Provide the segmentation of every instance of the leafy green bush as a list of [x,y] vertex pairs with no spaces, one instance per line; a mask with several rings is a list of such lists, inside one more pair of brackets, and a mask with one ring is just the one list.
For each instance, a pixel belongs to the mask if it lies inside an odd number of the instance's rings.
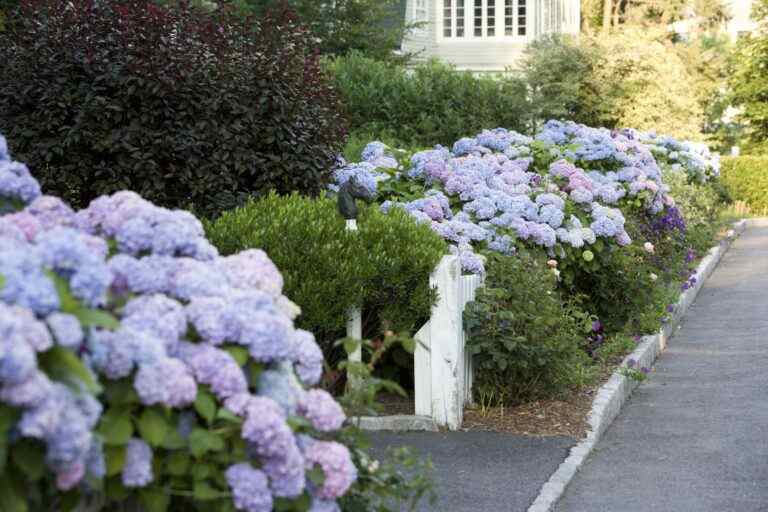
[[608,69],[606,51],[587,39],[580,41],[569,36],[553,35],[535,40],[527,46],[521,70],[531,96],[532,119],[536,124],[549,119],[566,119],[594,126],[616,127],[620,113],[616,104],[627,92],[627,83],[622,76],[629,70],[624,68]]
[[345,131],[336,96],[321,72],[312,37],[287,10],[279,10],[259,20],[244,20],[224,6],[212,12],[174,1],[163,7],[139,0],[94,3],[84,0],[31,0],[7,19],[7,30],[0,33],[0,130],[5,132],[17,157],[27,162],[48,192],[61,196],[80,208],[98,195],[128,188],[164,206],[192,206],[201,213],[213,213],[240,203],[245,196],[268,191],[318,193],[330,178],[332,165],[341,147]]
[[451,144],[459,138],[486,128],[500,126],[524,132],[527,107],[525,86],[519,78],[476,77],[471,72],[457,71],[451,66],[434,61],[416,66],[410,69],[391,63],[376,61],[355,52],[347,56],[327,62],[327,67],[342,98],[353,130],[366,131],[410,145]]
[[429,285],[429,275],[447,249],[444,241],[426,226],[417,224],[406,212],[394,211],[386,215],[373,206],[363,208],[358,220],[359,232],[346,232],[344,219],[337,213],[335,200],[328,198],[311,199],[297,195],[281,196],[274,193],[224,214],[206,227],[210,239],[225,255],[248,248],[260,248],[266,251],[281,270],[285,281],[285,293],[302,308],[302,313],[297,321],[300,326],[314,333],[322,347],[328,352],[336,339],[343,336],[347,310],[353,306],[363,304],[364,336],[369,337],[380,333],[383,324],[394,331],[411,331],[428,316],[430,307],[435,297]]
[[744,201],[755,212],[765,214],[768,210],[768,156],[741,156],[725,158],[722,163],[721,180],[735,201]]
[[515,402],[553,395],[576,383],[577,377],[590,361],[582,348],[586,335],[591,329],[591,318],[572,305],[563,302],[558,292],[555,274],[541,261],[533,258],[489,254],[485,286],[479,289],[476,301],[468,304],[464,314],[468,351],[474,356],[475,370],[475,388],[479,394],[494,394],[503,402]]

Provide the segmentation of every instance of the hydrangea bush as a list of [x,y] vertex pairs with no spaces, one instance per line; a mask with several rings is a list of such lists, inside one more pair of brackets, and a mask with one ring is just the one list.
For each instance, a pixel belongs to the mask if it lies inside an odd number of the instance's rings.
[[382,209],[403,208],[452,243],[455,251],[460,254],[465,272],[482,272],[482,263],[475,253],[484,249],[511,255],[520,242],[543,248],[554,255],[570,247],[588,260],[590,251],[599,250],[606,245],[625,246],[633,242],[625,227],[627,206],[643,209],[648,215],[655,215],[674,204],[662,179],[662,173],[651,151],[630,132],[607,131],[573,123],[550,121],[533,138],[503,129],[487,130],[472,138],[459,139],[451,149],[439,147],[413,154],[409,168],[399,169],[391,162],[381,165],[386,150],[374,142],[363,154],[369,158],[362,163],[348,165],[335,172],[338,185],[353,176],[367,187],[372,195],[378,192],[383,200]]
[[345,421],[344,411],[327,392],[313,387],[322,375],[323,356],[311,333],[293,327],[298,308],[282,294],[282,275],[264,252],[254,249],[224,257],[206,240],[201,223],[189,212],[160,208],[128,190],[97,198],[86,209],[75,211],[57,197],[45,196],[25,165],[10,160],[4,138],[0,136],[0,395],[0,488],[9,510],[69,510],[81,502],[115,511],[120,503],[136,503],[146,510],[241,510],[251,512],[274,510],[339,510],[338,502],[356,481],[357,469],[347,448],[332,437]]
[[[355,176],[381,204],[381,210],[403,209],[430,227],[451,244],[451,251],[459,255],[465,273],[484,273],[484,257],[492,253],[507,255],[530,251],[554,262],[553,269],[568,297],[582,301],[585,309],[601,318],[611,330],[620,329],[659,300],[659,284],[671,282],[686,264],[684,257],[690,247],[701,248],[712,240],[712,229],[702,235],[700,217],[704,215],[711,225],[722,201],[707,201],[707,206],[684,198],[683,207],[695,206],[696,212],[680,211],[668,184],[684,181],[692,191],[716,187],[719,170],[718,158],[704,146],[629,129],[617,130],[594,128],[571,122],[549,121],[531,137],[499,128],[460,139],[449,148],[439,146],[413,154],[408,162],[399,157],[399,164],[391,158],[395,153],[378,143],[371,143],[363,153],[363,162],[341,166],[335,173],[337,185]],[[693,231],[685,225],[688,212],[696,220]],[[644,249],[656,246],[655,254]]]

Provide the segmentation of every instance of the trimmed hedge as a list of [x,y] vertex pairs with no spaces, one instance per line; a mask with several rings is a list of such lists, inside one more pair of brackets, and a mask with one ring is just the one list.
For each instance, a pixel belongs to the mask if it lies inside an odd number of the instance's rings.
[[270,190],[319,194],[330,178],[333,164],[344,143],[345,127],[336,96],[319,67],[313,36],[299,24],[290,10],[278,10],[260,19],[244,19],[225,6],[210,12],[183,2],[162,6],[143,0],[92,2],[85,0],[30,0],[7,19],[7,32],[0,32],[0,130],[6,133],[15,155],[31,167],[47,192],[62,197],[78,208],[100,195],[128,188],[166,207],[192,206],[197,211],[208,215],[242,203],[245,197]]
[[270,195],[223,214],[218,220],[206,224],[207,235],[223,254],[232,254],[250,247],[266,250],[281,270],[285,281],[285,292],[303,311],[297,322],[301,327],[313,332],[328,355],[335,340],[344,336],[347,310],[362,303],[364,336],[371,337],[380,334],[383,329],[414,332],[427,317],[435,295],[429,286],[429,276],[447,249],[445,242],[427,226],[418,224],[404,211],[394,211],[384,215],[376,206],[364,207],[358,220],[359,232],[346,232],[344,219],[336,212],[336,200],[329,198],[311,199],[294,194],[289,196]]
[[740,156],[724,158],[722,162],[721,173],[721,181],[727,188],[734,200],[745,202],[753,212],[763,214],[768,212],[768,156]]
[[352,130],[371,133],[377,136],[396,140],[406,146],[414,145],[450,144],[469,133],[477,132],[489,126],[500,126],[525,132],[528,109],[524,82],[518,78],[478,77],[467,71],[459,71],[448,65],[433,61],[408,69],[397,64],[377,61],[356,53],[327,62],[327,67],[334,77],[334,83],[345,105]]

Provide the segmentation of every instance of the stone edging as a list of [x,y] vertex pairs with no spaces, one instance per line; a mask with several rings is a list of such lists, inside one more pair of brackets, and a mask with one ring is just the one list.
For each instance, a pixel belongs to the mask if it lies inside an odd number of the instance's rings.
[[597,392],[588,419],[590,429],[586,437],[570,450],[570,454],[543,486],[533,504],[528,508],[528,512],[549,512],[561,497],[576,473],[584,463],[598,441],[619,413],[623,404],[627,401],[639,382],[619,373],[619,368],[626,366],[630,359],[635,360],[637,368],[650,367],[665,347],[679,325],[683,316],[694,301],[705,281],[712,273],[737,236],[744,232],[748,225],[768,225],[768,219],[748,219],[735,223],[733,229],[734,233],[722,240],[718,246],[713,247],[701,261],[695,273],[696,281],[695,285],[681,294],[671,317],[657,334],[644,337],[636,349],[627,356],[608,381]]

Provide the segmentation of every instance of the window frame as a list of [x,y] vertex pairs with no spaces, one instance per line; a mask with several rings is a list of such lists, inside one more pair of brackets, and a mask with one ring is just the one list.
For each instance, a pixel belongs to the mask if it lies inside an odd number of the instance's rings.
[[[440,43],[505,42],[525,42],[531,39],[533,29],[531,13],[533,13],[532,4],[534,0],[512,0],[512,35],[507,35],[507,0],[463,0],[463,35],[458,37],[457,16],[457,7],[459,0],[434,0],[434,4],[437,14],[437,38]],[[488,35],[488,5],[493,6],[493,35]],[[481,7],[480,28],[481,35],[476,35],[476,6],[479,1]],[[450,20],[450,35],[446,35],[446,23]],[[447,5],[450,5],[450,17],[447,16]],[[522,26],[525,33],[521,35],[519,31]]]

